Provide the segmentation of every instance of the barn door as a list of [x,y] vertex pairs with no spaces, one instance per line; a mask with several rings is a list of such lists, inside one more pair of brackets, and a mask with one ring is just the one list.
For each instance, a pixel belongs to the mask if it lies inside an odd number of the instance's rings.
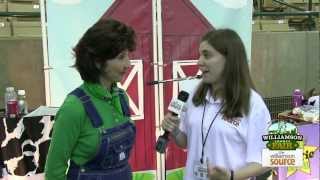
[[[199,43],[201,36],[209,30],[213,28],[189,0],[161,0],[162,36],[162,44],[158,46],[162,48],[162,53],[163,57],[159,59],[164,66],[160,67],[163,75],[162,79],[168,79],[180,77],[193,76],[199,74],[197,64]],[[180,149],[170,142],[165,157],[161,158],[163,167],[166,171],[167,179],[176,179],[174,180],[182,179],[182,170],[181,168],[185,166],[186,156],[186,152]],[[164,111],[159,114],[166,114],[168,105],[173,97],[177,97],[178,93],[182,86],[177,82],[165,83],[161,88],[162,93],[160,98],[163,99],[163,109]]]

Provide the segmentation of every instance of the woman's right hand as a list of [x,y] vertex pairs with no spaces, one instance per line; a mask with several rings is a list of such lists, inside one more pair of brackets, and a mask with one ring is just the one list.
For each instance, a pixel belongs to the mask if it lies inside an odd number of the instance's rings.
[[173,116],[170,112],[166,114],[163,121],[162,120],[162,124],[161,127],[165,130],[169,132],[171,132],[177,129],[179,129],[180,120],[177,116]]

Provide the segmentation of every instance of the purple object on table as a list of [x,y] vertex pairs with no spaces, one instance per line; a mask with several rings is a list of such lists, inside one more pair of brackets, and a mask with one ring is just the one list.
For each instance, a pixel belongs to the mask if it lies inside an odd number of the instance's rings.
[[298,107],[300,107],[302,105],[303,97],[302,91],[299,89],[295,89],[292,95],[292,104],[293,108]]

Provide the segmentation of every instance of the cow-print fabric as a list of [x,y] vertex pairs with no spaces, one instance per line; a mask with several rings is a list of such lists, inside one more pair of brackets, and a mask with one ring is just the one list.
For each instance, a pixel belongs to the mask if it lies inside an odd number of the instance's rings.
[[39,116],[37,117],[26,117],[19,119],[8,119],[1,117],[0,120],[0,140],[1,144],[0,151],[0,167],[6,168],[10,175],[24,176],[28,176],[44,172],[45,161],[49,146],[52,132],[52,128],[54,121],[54,116]]

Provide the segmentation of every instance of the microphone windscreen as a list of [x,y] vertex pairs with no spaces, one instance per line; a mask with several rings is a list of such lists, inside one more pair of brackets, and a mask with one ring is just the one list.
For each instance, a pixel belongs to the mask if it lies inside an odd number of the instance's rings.
[[186,102],[189,96],[189,93],[185,91],[180,91],[178,95],[178,99],[184,102]]

